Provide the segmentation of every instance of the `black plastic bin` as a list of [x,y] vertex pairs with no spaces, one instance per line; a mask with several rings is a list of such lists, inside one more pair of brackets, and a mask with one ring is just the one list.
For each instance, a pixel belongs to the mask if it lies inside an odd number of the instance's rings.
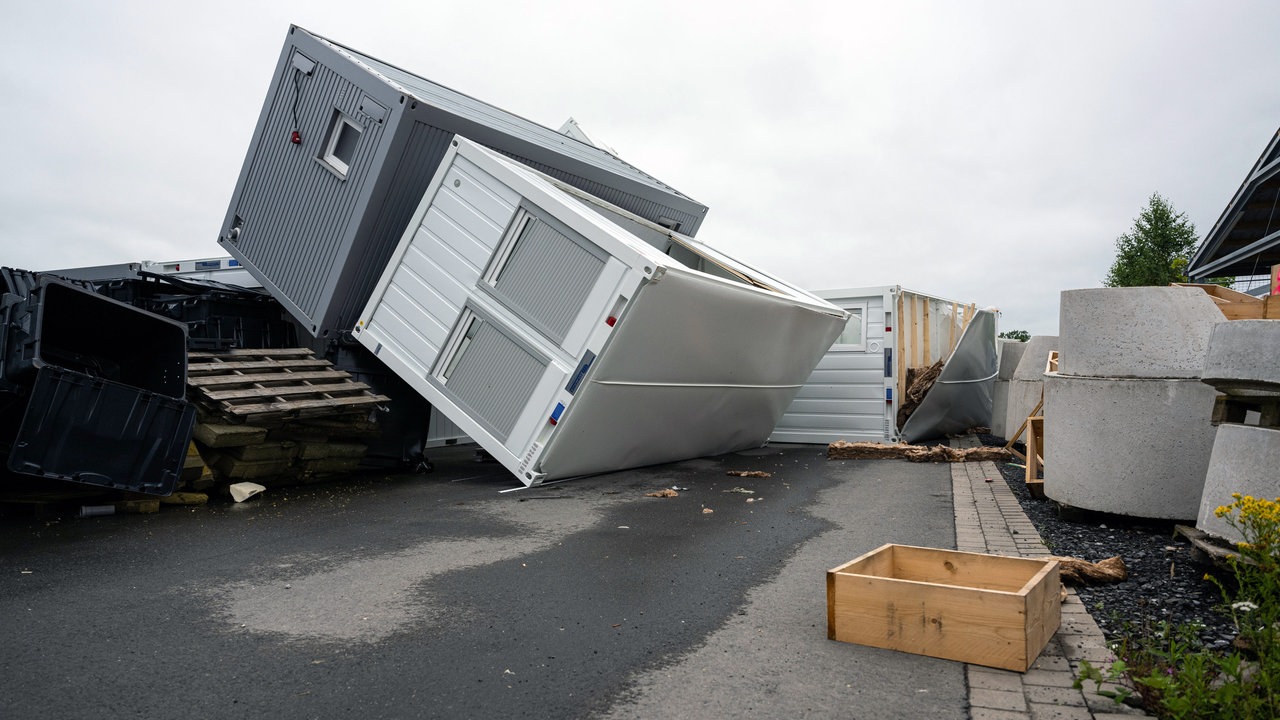
[[43,276],[22,300],[11,296],[6,315],[4,366],[6,379],[17,385],[29,385],[35,372],[47,365],[178,399],[185,398],[187,357],[186,329],[185,325],[104,297],[61,280]]
[[11,472],[156,495],[172,494],[184,463],[197,408],[186,401],[52,366],[39,367],[18,432],[11,446],[7,465]]
[[187,361],[186,325],[101,296],[61,279],[8,270],[3,277],[5,294],[0,297],[0,370],[0,454],[7,453],[6,467],[14,473],[158,495],[171,494],[182,470],[197,409],[185,400]]

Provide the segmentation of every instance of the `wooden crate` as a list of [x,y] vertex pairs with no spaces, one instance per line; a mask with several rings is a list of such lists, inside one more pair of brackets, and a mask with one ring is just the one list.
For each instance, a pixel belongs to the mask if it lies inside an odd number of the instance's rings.
[[827,572],[828,635],[831,639],[1022,672],[1027,670],[1057,630],[1060,622],[1061,586],[1057,561],[1016,558],[892,544],[888,544]]

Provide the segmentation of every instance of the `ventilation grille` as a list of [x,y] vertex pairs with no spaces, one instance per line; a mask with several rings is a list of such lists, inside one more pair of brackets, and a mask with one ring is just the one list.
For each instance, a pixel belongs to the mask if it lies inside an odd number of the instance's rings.
[[556,343],[562,343],[578,313],[601,274],[605,261],[560,229],[541,219],[530,215],[517,218],[510,251],[497,253],[496,257],[505,259],[492,275],[492,284],[495,293],[501,300]]
[[453,357],[447,361],[448,375],[445,385],[457,400],[471,408],[475,416],[489,426],[496,436],[505,442],[539,379],[545,371],[547,362],[528,351],[505,335],[493,324],[474,317],[468,336],[470,341],[458,345]]

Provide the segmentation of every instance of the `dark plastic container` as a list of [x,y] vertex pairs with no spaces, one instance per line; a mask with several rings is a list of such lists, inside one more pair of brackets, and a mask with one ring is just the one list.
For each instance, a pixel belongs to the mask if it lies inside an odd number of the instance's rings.
[[27,385],[40,368],[51,366],[177,399],[185,398],[186,387],[187,347],[185,325],[104,297],[62,280],[46,276],[39,279],[24,297],[8,296],[5,317],[4,375],[14,385]]
[[38,367],[18,433],[11,446],[7,465],[11,472],[156,495],[172,494],[184,463],[197,408],[186,401],[50,365]]
[[186,324],[188,331],[188,349],[193,350],[220,351],[235,348],[298,348],[298,332],[295,324],[275,299],[263,290],[242,288],[213,281],[196,281],[144,272],[140,272],[137,277],[123,278],[97,283],[96,292],[122,302]]

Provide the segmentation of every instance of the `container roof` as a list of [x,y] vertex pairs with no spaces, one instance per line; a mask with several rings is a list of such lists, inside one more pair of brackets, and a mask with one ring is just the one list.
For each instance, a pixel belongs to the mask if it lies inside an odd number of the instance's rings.
[[1265,275],[1273,265],[1280,264],[1280,156],[1280,130],[1270,140],[1266,148],[1194,255],[1188,273],[1193,278]]
[[691,202],[696,201],[607,151],[499,108],[299,27],[296,30],[304,32],[360,65],[368,71],[407,95],[449,113],[612,173],[616,174]]

